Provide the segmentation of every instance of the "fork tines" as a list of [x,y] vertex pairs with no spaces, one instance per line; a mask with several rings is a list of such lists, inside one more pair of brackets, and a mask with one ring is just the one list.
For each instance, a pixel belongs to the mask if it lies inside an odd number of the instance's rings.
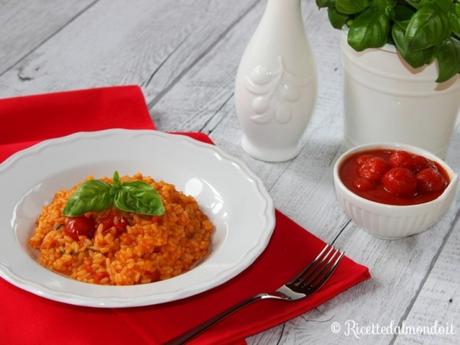
[[306,290],[317,290],[325,283],[334,272],[339,263],[344,256],[344,252],[336,249],[331,244],[327,244],[312,262],[289,283],[286,285],[295,290],[302,290],[303,293]]

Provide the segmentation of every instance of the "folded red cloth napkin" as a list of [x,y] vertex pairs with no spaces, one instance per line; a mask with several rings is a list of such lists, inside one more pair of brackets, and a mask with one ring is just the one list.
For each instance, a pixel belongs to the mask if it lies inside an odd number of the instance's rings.
[[[51,301],[34,295],[17,288],[0,278],[0,319],[2,344],[127,344],[160,344],[198,324],[239,301],[254,294],[276,289],[314,258],[324,245],[322,241],[277,211],[276,216],[276,228],[268,247],[252,266],[230,281],[214,289],[183,300],[149,307],[118,309],[100,309],[73,306]],[[42,140],[79,131],[90,131],[111,128],[154,129],[141,90],[135,85],[22,97],[0,100],[0,161],[17,151]],[[239,341],[250,335],[257,333],[308,311],[356,284],[370,277],[367,268],[345,257],[330,281],[316,294],[303,301],[291,303],[272,301],[259,302],[233,315],[193,341],[194,344],[224,344]],[[210,143],[209,138],[202,133],[187,133],[193,138]]]

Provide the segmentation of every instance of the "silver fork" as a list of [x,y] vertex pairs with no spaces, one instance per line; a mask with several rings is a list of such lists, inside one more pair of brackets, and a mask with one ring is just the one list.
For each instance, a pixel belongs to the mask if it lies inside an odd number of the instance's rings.
[[271,299],[285,301],[295,301],[303,299],[309,296],[320,288],[332,275],[343,257],[344,253],[334,248],[331,244],[327,244],[316,257],[313,261],[308,264],[295,278],[280,287],[275,291],[268,293],[261,293],[244,300],[201,324],[164,344],[167,345],[180,345],[200,334],[208,329],[226,317],[242,308],[259,300],[266,300]]

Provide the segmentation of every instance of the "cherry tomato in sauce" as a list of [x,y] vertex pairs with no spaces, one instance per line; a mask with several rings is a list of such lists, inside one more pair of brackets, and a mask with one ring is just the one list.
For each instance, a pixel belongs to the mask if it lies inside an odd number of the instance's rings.
[[414,175],[409,169],[400,167],[395,167],[388,171],[384,176],[382,180],[383,185],[385,190],[392,195],[406,197],[411,197],[415,195],[417,188],[417,181]]
[[438,170],[435,170],[431,168],[425,168],[416,175],[416,179],[418,183],[418,189],[421,193],[425,193],[438,192],[444,190],[447,184],[446,179],[440,174]]
[[358,174],[362,177],[373,181],[377,181],[382,178],[385,173],[390,169],[388,162],[379,157],[372,157],[365,161],[359,168]]
[[359,155],[361,156],[357,157],[357,160],[356,161],[359,166],[363,165],[366,162],[371,158],[375,156],[368,154],[363,154],[365,155]]
[[407,152],[403,151],[394,151],[389,158],[389,161],[392,166],[395,167],[410,168],[412,163],[412,155]]
[[80,216],[78,217],[70,217],[66,219],[64,230],[65,234],[77,241],[79,240],[79,236],[84,236],[91,239],[94,235],[96,229],[95,224],[96,226],[94,219],[91,217]]
[[353,182],[355,187],[360,191],[367,191],[372,189],[375,187],[375,183],[371,180],[361,177],[359,177]]
[[[415,173],[417,173],[422,170],[426,168],[430,165],[429,161],[425,158],[421,156],[415,155],[412,156],[411,165],[411,170]],[[436,169],[433,161],[431,165],[432,166]]]
[[362,197],[380,203],[395,205],[413,205],[428,202],[440,196],[449,183],[449,177],[445,170],[439,164],[424,157],[401,150],[377,149],[362,152],[352,155],[343,162],[339,169],[339,177],[349,190]]

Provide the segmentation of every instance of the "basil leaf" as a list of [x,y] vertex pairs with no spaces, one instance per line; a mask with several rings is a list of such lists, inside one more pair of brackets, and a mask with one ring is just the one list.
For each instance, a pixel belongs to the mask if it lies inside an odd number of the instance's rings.
[[448,80],[456,74],[460,72],[460,43],[452,38],[449,38],[442,43],[438,48],[436,54],[437,59],[438,63],[439,73],[438,78],[436,82],[440,83]]
[[368,7],[370,3],[369,0],[336,0],[336,7],[337,11],[343,14],[354,14],[358,13],[362,11]]
[[121,186],[121,182],[118,171],[115,171],[113,175],[112,181],[112,187],[115,189],[119,189]]
[[101,211],[109,208],[112,204],[112,197],[110,192],[111,188],[110,184],[108,184],[99,180],[91,180],[83,183],[69,199],[63,211],[64,215],[70,217],[79,216],[87,212],[94,211]]
[[330,22],[333,27],[337,29],[341,29],[345,24],[347,21],[349,17],[340,13],[333,7],[329,7],[328,10],[328,17]]
[[335,2],[335,0],[316,0],[316,5],[317,3],[318,8],[322,8],[326,7],[333,6]]
[[356,50],[361,51],[368,48],[375,48],[383,46],[386,43],[390,25],[389,18],[384,11],[375,7],[370,7],[363,12],[357,17],[354,20],[348,33],[348,44]]
[[401,5],[397,5],[395,8],[395,18],[397,21],[401,21],[410,20],[413,15],[414,15],[415,11],[413,8],[407,6]]
[[434,48],[432,47],[423,50],[415,51],[409,49],[409,45],[407,40],[405,36],[405,31],[404,24],[399,23],[395,23],[392,30],[392,34],[393,40],[400,54],[408,64],[415,68],[417,68],[429,63],[433,60],[434,52]]
[[423,0],[421,1],[420,2],[420,7],[434,5],[438,6],[440,9],[446,12],[448,12],[451,8],[453,1],[454,0]]
[[460,38],[460,5],[459,3],[455,3],[451,12],[449,12],[449,18],[451,23],[452,29],[456,36]]
[[123,183],[115,196],[114,205],[119,209],[124,211],[156,216],[163,215],[165,211],[165,209],[159,194],[152,186],[142,181],[131,182]]
[[439,44],[447,38],[451,34],[451,30],[449,18],[445,12],[441,11],[439,7],[433,5],[420,8],[411,19],[408,25],[405,36],[409,43],[409,49],[414,50],[422,50]]
[[406,2],[410,5],[415,8],[418,8],[421,1],[422,0],[406,0]]

